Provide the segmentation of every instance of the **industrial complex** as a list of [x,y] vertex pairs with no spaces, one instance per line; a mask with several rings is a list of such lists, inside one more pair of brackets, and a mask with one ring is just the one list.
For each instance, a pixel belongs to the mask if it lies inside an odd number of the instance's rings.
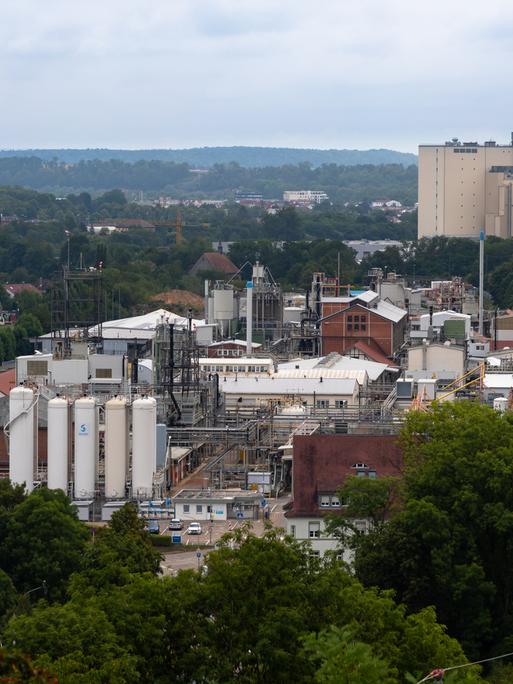
[[145,517],[165,519],[178,515],[185,521],[259,519],[269,498],[287,497],[285,525],[292,536],[310,541],[315,555],[337,547],[323,528],[325,510],[341,508],[336,493],[347,475],[378,477],[400,467],[401,455],[395,440],[408,411],[427,410],[432,401],[458,401],[472,396],[503,411],[511,402],[513,386],[513,326],[508,315],[490,315],[483,308],[482,291],[457,278],[419,286],[394,273],[371,269],[365,289],[356,289],[332,275],[313,272],[311,286],[304,292],[285,293],[265,265],[257,262],[227,274],[225,280],[205,281],[203,319],[159,309],[137,317],[108,321],[100,320],[101,272],[66,271],[54,297],[51,330],[33,340],[35,353],[17,357],[10,388],[0,398],[0,409],[5,425],[0,447],[1,473],[30,490],[43,486],[64,490],[85,521],[108,520],[115,510],[131,500]]

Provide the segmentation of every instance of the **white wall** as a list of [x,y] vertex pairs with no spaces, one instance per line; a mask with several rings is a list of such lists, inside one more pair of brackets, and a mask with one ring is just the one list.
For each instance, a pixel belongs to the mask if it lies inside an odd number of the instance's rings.
[[[287,533],[300,542],[309,541],[313,552],[318,551],[321,557],[328,551],[340,553],[339,540],[333,537],[325,535],[325,523],[323,518],[319,517],[310,517],[292,518],[286,517]],[[320,523],[321,536],[317,538],[309,536],[309,523]],[[353,559],[353,553],[347,549],[343,549],[343,560],[348,563],[351,563]]]
[[[227,503],[214,503],[202,499],[201,501],[193,499],[187,502],[179,502],[175,503],[175,517],[182,519],[184,521],[210,521],[211,517],[210,511],[207,510],[210,504],[213,520],[227,520]],[[201,506],[201,511],[197,510],[197,506]],[[189,510],[183,510],[188,506]]]

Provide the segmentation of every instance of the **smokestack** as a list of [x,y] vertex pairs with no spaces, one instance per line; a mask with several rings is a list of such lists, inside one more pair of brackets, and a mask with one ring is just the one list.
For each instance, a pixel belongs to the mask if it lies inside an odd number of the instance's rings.
[[484,321],[483,323],[484,305],[484,232],[485,231],[481,230],[479,240],[479,326],[478,330],[480,335],[483,335]]
[[253,300],[253,283],[251,280],[246,283],[247,293],[246,320],[247,337],[246,340],[246,354],[248,357],[252,355],[252,332],[253,322],[252,318]]
[[204,313],[205,323],[208,324],[209,320],[208,312],[209,288],[209,281],[205,278],[204,285]]

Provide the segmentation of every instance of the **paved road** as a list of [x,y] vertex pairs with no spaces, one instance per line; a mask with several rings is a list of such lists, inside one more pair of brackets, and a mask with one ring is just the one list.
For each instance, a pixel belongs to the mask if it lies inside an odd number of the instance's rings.
[[[185,528],[182,532],[182,542],[192,550],[165,554],[162,564],[163,574],[174,574],[181,569],[198,569],[197,545],[215,544],[223,534],[244,525],[243,521],[230,520],[222,522],[202,522],[202,535],[185,535]],[[270,520],[275,527],[286,527],[284,515],[283,506],[290,501],[290,495],[276,499],[269,499]],[[265,528],[264,523],[261,519],[252,523],[252,531],[258,536],[263,535]],[[200,549],[201,555],[199,560],[200,566],[204,561],[205,555],[208,554],[208,549]],[[161,531],[166,532],[166,523],[161,523]]]

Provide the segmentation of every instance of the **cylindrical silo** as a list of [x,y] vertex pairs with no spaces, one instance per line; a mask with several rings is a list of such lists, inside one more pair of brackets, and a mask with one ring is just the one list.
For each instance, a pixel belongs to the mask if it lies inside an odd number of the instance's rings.
[[125,493],[127,462],[127,406],[125,397],[116,397],[106,402],[105,407],[105,495],[107,499],[123,498]]
[[48,489],[60,489],[67,493],[69,480],[68,465],[69,405],[66,399],[59,397],[55,397],[48,402],[48,417],[47,440],[48,464],[47,483]]
[[76,400],[74,406],[74,496],[78,499],[94,498],[96,475],[97,447],[97,409],[95,399],[91,397],[83,397]]
[[30,388],[19,386],[12,389],[9,396],[9,477],[13,484],[24,484],[29,492],[34,489],[35,439],[35,431],[37,423],[37,413],[34,401],[34,393]]
[[156,399],[149,397],[144,397],[133,402],[132,407],[132,495],[140,499],[152,497],[153,477],[156,470]]

